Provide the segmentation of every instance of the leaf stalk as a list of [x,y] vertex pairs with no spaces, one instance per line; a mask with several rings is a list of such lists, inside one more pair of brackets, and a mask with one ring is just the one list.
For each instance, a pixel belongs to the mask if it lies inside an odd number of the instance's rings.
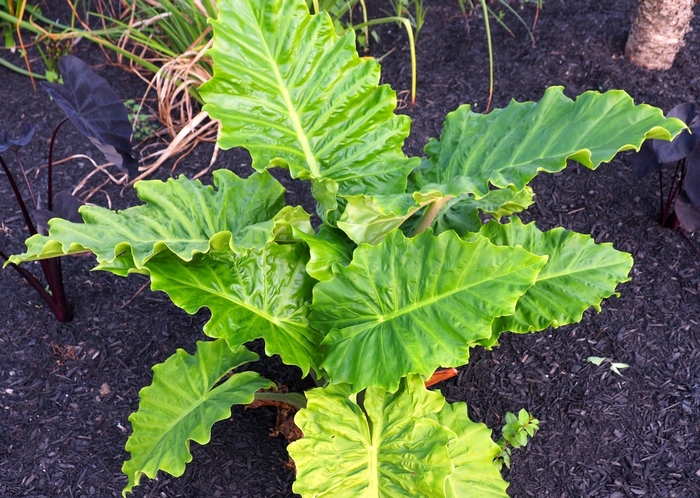
[[417,226],[415,228],[411,235],[413,237],[422,233],[429,227],[430,227],[438,214],[445,204],[451,200],[454,196],[448,195],[443,198],[430,204],[430,205],[426,210]]

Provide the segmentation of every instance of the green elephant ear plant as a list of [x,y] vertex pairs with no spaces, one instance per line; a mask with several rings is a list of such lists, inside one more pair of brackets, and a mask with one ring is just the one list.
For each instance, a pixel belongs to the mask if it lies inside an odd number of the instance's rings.
[[[406,157],[401,148],[409,132],[410,118],[395,114],[396,93],[379,82],[379,63],[357,56],[353,31],[337,36],[328,14],[310,15],[304,0],[219,0],[213,45],[214,78],[200,88],[207,112],[222,123],[219,143],[222,148],[243,147],[250,152],[255,173],[243,180],[225,169],[213,172],[213,187],[182,177],[165,181],[142,181],[134,185],[145,204],[117,212],[93,206],[82,206],[83,225],[52,219],[48,236],[36,235],[27,240],[27,253],[11,257],[13,263],[92,250],[100,268],[123,276],[136,272],[150,277],[152,289],[166,292],[175,304],[191,314],[206,306],[212,314],[203,331],[212,341],[199,342],[193,355],[181,350],[154,368],[153,384],[140,391],[140,407],[129,419],[134,430],[125,447],[132,455],[122,468],[128,479],[124,496],[146,476],[153,479],[160,469],[179,477],[190,460],[189,441],[209,442],[211,425],[230,416],[230,406],[260,400],[286,401],[300,409],[294,420],[305,436],[288,447],[298,472],[293,490],[303,496],[400,497],[505,497],[507,484],[492,461],[502,452],[484,425],[470,421],[465,403],[450,403],[423,383],[439,368],[466,365],[472,346],[494,347],[501,332],[527,333],[577,322],[587,308],[599,306],[629,274],[632,256],[560,227],[543,233],[532,223],[524,225],[516,215],[534,202],[529,183],[538,172],[559,172],[572,159],[592,169],[626,149],[638,150],[645,139],[670,140],[686,127],[648,105],[637,105],[623,91],[586,92],[572,102],[558,86],[547,90],[540,102],[512,103],[483,116],[464,105],[448,115],[441,137],[426,144],[427,158]],[[242,364],[258,359],[244,344],[263,337],[267,353],[314,376],[319,386],[304,393],[261,392],[274,385],[254,372],[232,372]],[[266,171],[273,167],[287,168],[292,177],[310,182],[322,224],[315,230],[303,209],[284,205],[284,188]]]

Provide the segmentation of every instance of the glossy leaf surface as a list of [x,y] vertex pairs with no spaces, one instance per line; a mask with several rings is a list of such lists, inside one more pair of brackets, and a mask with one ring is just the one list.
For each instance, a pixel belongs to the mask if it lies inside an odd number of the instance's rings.
[[431,140],[424,150],[431,156],[423,162],[414,179],[419,189],[430,184],[436,184],[444,194],[456,196],[471,192],[478,198],[488,194],[490,185],[504,188],[511,184],[520,191],[540,170],[551,173],[561,171],[571,159],[593,169],[603,162],[609,162],[619,151],[631,149],[638,150],[644,139],[653,138],[669,140],[685,128],[684,124],[676,119],[666,119],[660,110],[647,105],[635,105],[632,99],[623,91],[586,92],[573,101],[564,95],[562,87],[552,87],[547,89],[540,102],[510,103],[505,109],[497,109],[486,115],[473,113],[467,104],[448,114],[440,141]]
[[397,379],[407,374],[418,373],[428,377],[440,366],[447,367],[462,365],[468,361],[470,346],[490,337],[493,317],[512,314],[517,301],[534,282],[546,259],[519,248],[496,247],[483,237],[471,243],[463,241],[451,231],[435,237],[430,230],[409,240],[398,230],[391,233],[377,246],[361,245],[355,250],[352,263],[347,267],[334,267],[334,279],[317,284],[314,289],[311,322],[312,326],[327,335],[322,344],[327,350],[324,366],[333,382],[348,382],[356,392],[368,386],[381,386],[393,391],[397,386]]
[[311,367],[318,371],[322,356],[318,346],[323,337],[309,326],[307,316],[314,281],[305,271],[309,251],[303,243],[278,245],[273,242],[260,249],[253,249],[238,255],[225,243],[220,244],[213,242],[210,253],[195,255],[191,261],[184,261],[166,250],[153,257],[147,264],[152,283],[152,289],[165,291],[174,303],[192,315],[205,306],[211,311],[211,319],[204,325],[204,332],[211,337],[226,339],[232,349],[260,337],[264,337],[267,355],[279,354],[285,363],[299,366],[305,376]]
[[[274,217],[284,206],[284,188],[267,173],[256,173],[244,180],[227,170],[213,172],[215,188],[182,177],[165,181],[142,181],[135,184],[138,195],[146,204],[117,212],[94,206],[83,206],[80,211],[86,223],[76,224],[58,219],[51,221],[49,237],[37,235],[27,240],[27,253],[10,258],[12,262],[40,259],[88,251],[95,253],[100,268],[124,275],[131,269],[142,270],[148,260],[162,250],[168,249],[187,262],[195,254],[209,251],[210,242],[230,241],[234,247],[239,239],[245,249],[253,245],[263,245],[273,239]],[[310,229],[307,216],[306,222],[300,221],[299,226],[306,230]]]
[[497,245],[508,246],[518,245],[535,254],[549,256],[547,263],[538,275],[535,284],[519,299],[514,315],[498,318],[494,322],[494,333],[508,331],[522,333],[543,330],[551,325],[556,327],[580,321],[585,310],[592,306],[599,312],[602,300],[614,294],[618,284],[627,281],[633,262],[630,254],[615,250],[610,243],[596,244],[591,236],[579,234],[560,227],[543,233],[532,223],[525,225],[514,216],[507,225],[493,222],[484,225],[480,233]]
[[472,422],[468,416],[466,403],[460,402],[456,403],[445,403],[444,407],[434,416],[438,422],[452,430],[458,437],[448,444],[448,454],[455,467],[454,473],[449,476],[445,484],[445,498],[462,498],[467,497],[490,498],[508,498],[506,491],[508,484],[503,478],[493,462],[500,452],[500,448],[491,438],[491,431],[484,424]]
[[153,383],[140,391],[139,409],[128,418],[134,429],[126,444],[126,450],[131,453],[131,459],[125,462],[122,468],[129,480],[123,492],[124,496],[138,485],[143,474],[153,479],[159,470],[163,470],[177,477],[184,473],[186,463],[192,460],[189,448],[191,439],[202,445],[209,442],[211,427],[215,422],[231,417],[231,405],[252,403],[254,392],[260,389],[273,387],[273,383],[262,378],[256,372],[244,372],[235,374],[223,380],[230,371],[245,363],[257,360],[258,356],[242,347],[233,352],[224,340],[210,342],[197,342],[197,352],[192,356],[180,349],[166,361],[153,367],[154,375]]
[[295,420],[305,437],[289,445],[288,450],[297,467],[297,478],[292,490],[306,497],[389,498],[428,496],[444,496],[443,489],[445,480],[454,470],[448,454],[447,443],[456,437],[453,432],[436,421],[432,415],[443,407],[444,399],[440,393],[426,390],[419,375],[403,378],[397,392],[391,393],[376,387],[368,387],[363,403],[366,415],[346,385],[333,385],[323,389],[315,389],[307,392],[308,405],[296,415]]
[[214,46],[210,53],[215,65],[214,77],[198,90],[207,103],[203,109],[222,124],[219,145],[223,148],[244,147],[251,153],[254,168],[260,171],[271,165],[287,167],[293,177],[314,181],[313,194],[328,209],[335,209],[335,194],[364,194],[404,192],[409,171],[417,165],[417,161],[406,158],[401,150],[404,139],[409,135],[409,117],[395,115],[396,93],[386,85],[379,86],[380,65],[373,59],[361,59],[356,52],[353,29],[337,37],[330,17],[326,13],[310,16],[304,0],[274,0],[266,2],[251,0],[220,0],[218,19],[212,22],[214,29]]

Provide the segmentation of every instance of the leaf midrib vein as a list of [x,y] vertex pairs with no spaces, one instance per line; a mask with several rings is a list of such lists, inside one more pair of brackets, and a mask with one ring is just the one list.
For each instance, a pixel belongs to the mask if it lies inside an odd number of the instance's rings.
[[262,44],[267,54],[268,60],[278,86],[280,94],[284,104],[287,109],[291,123],[303,152],[311,174],[315,177],[320,177],[320,170],[308,139],[302,125],[300,118],[292,101],[291,97],[280,72],[277,62],[271,51],[263,32],[262,27],[258,24],[259,33]]
[[[377,321],[387,322],[414,311],[431,305],[439,302],[461,292],[466,292],[470,289],[477,287],[487,282],[502,278],[507,275],[499,273],[500,268],[491,273],[484,279],[463,284],[453,290],[436,295],[432,297],[404,307],[394,312],[377,317]],[[527,267],[520,266],[508,272],[508,274],[512,273],[518,273]]]

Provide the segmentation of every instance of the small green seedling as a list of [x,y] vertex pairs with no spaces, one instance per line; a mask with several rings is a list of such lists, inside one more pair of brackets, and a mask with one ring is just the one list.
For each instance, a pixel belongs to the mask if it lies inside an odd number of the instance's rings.
[[156,119],[151,114],[144,112],[144,108],[137,102],[133,99],[129,99],[124,101],[124,105],[127,109],[128,113],[128,120],[132,123],[133,129],[133,139],[139,142],[155,135],[160,125],[156,122],[152,122]]
[[517,449],[525,447],[528,442],[528,437],[533,437],[535,433],[539,430],[539,420],[535,418],[528,412],[522,408],[517,415],[507,411],[505,418],[506,422],[502,429],[502,435],[497,443],[501,448],[501,452],[493,462],[500,471],[503,465],[510,469],[511,453],[511,448]]
[[587,357],[587,362],[591,363],[598,366],[605,362],[610,362],[610,370],[617,375],[621,376],[620,370],[624,369],[629,367],[629,365],[624,363],[615,362],[610,359],[595,356]]

